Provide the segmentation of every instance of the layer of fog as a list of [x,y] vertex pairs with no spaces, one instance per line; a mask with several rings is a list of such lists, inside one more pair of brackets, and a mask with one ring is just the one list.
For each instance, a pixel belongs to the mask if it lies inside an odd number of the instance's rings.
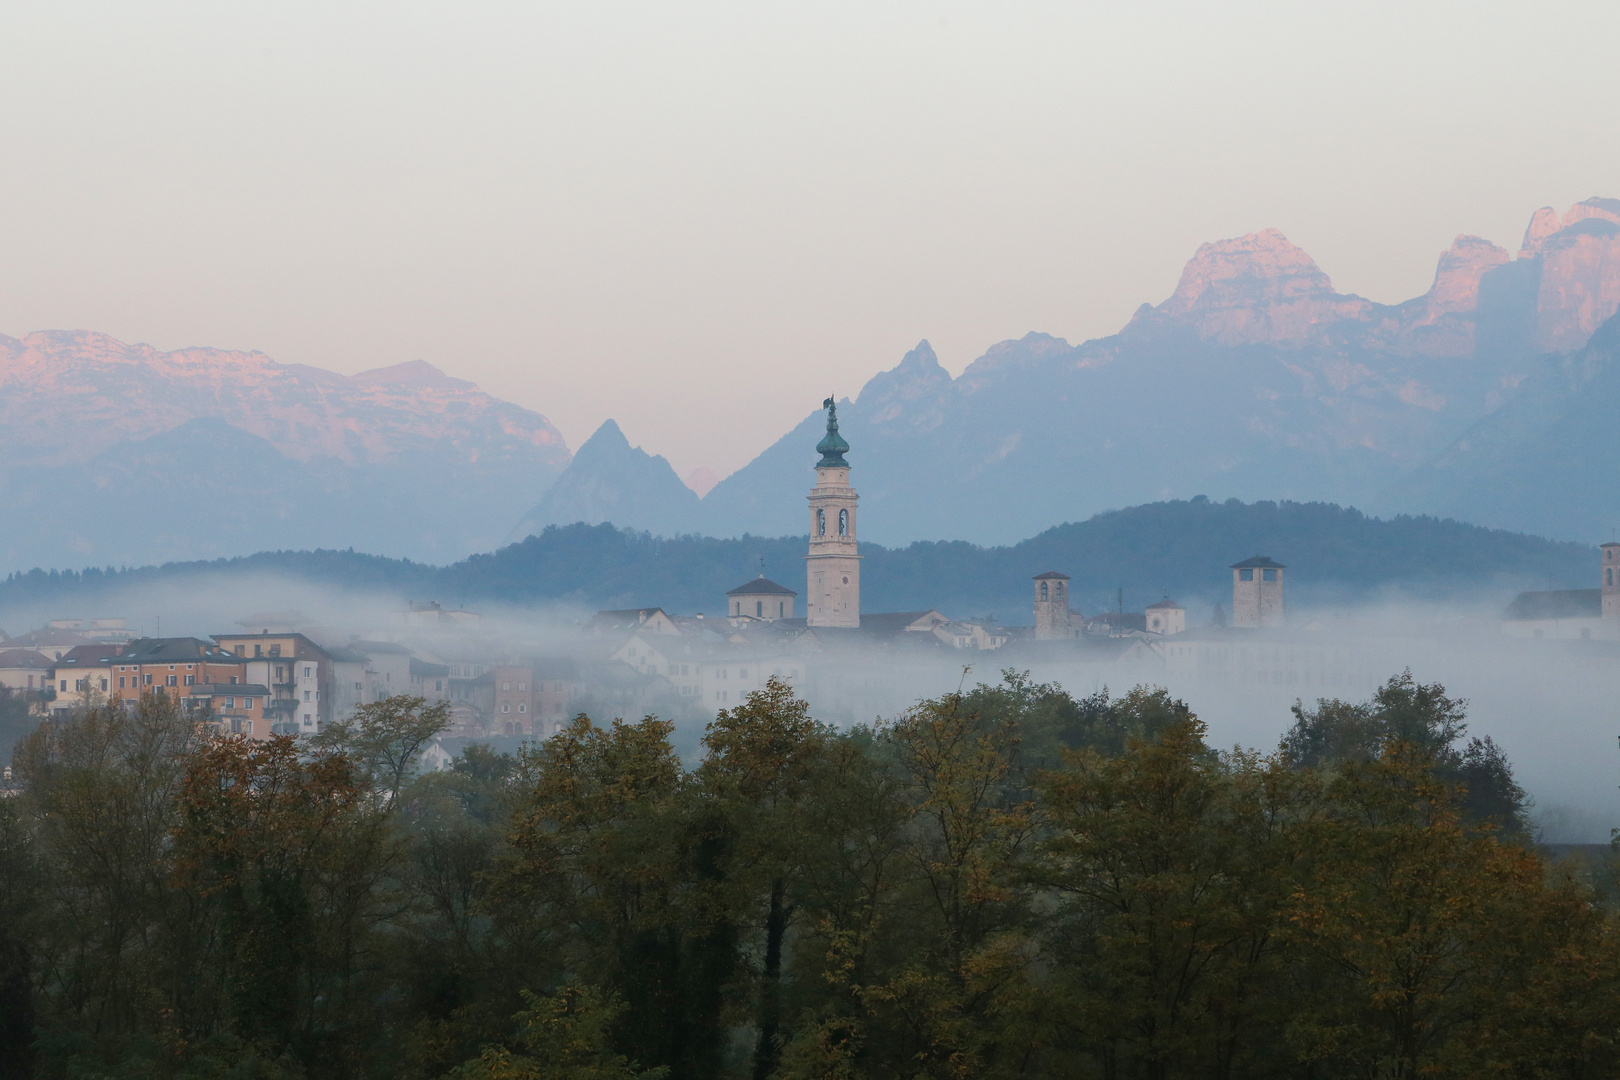
[[[1028,671],[1034,680],[1058,683],[1077,696],[1105,689],[1118,696],[1137,684],[1162,686],[1186,701],[1208,725],[1212,744],[1271,750],[1291,724],[1290,705],[1324,696],[1365,701],[1385,680],[1407,668],[1422,682],[1437,682],[1468,702],[1469,735],[1495,739],[1513,762],[1517,778],[1536,800],[1535,818],[1548,842],[1604,842],[1620,820],[1620,759],[1615,712],[1620,698],[1620,642],[1535,640],[1503,636],[1497,608],[1390,602],[1347,611],[1291,612],[1289,630],[1249,640],[1250,646],[1275,650],[1281,679],[1260,684],[1147,655],[1135,663],[1099,663],[1049,649],[1015,645],[1004,651],[832,649],[800,655],[805,675],[801,689],[820,718],[841,725],[892,717],[919,700],[982,681],[997,682],[1004,667]],[[426,657],[449,663],[526,656],[605,656],[605,640],[581,636],[591,610],[558,604],[529,608],[479,604],[477,622],[413,627],[402,616],[408,599],[377,592],[318,586],[268,575],[234,576],[203,574],[196,578],[120,588],[70,604],[35,602],[0,607],[0,626],[14,635],[63,617],[124,617],[135,631],[166,636],[235,633],[291,623],[324,646],[341,646],[357,639],[402,642]],[[677,718],[682,746],[694,746],[707,716],[690,708]],[[1331,684],[1318,672],[1324,656],[1335,657]]]

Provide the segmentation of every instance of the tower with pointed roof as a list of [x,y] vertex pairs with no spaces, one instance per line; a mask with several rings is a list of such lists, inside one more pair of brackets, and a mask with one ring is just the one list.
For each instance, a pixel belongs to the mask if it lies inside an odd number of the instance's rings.
[[844,456],[850,447],[838,433],[835,402],[830,396],[822,405],[828,412],[826,435],[815,449],[822,455],[816,466],[817,482],[809,496],[810,534],[807,568],[806,621],[812,627],[858,627],[860,623],[860,557],[857,551],[856,523],[858,496],[849,483],[850,466]]

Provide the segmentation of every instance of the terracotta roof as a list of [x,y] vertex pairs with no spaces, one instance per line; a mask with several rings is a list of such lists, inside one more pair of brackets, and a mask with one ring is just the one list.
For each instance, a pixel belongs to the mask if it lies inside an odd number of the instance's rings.
[[53,663],[50,658],[34,650],[22,649],[9,649],[0,652],[0,668],[11,669],[45,669],[51,667]]

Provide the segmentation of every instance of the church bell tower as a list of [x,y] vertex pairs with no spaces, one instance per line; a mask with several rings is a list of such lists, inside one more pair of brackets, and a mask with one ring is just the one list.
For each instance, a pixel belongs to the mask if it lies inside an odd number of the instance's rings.
[[809,496],[810,538],[807,560],[807,626],[856,627],[860,625],[859,581],[860,557],[857,553],[856,532],[857,495],[849,483],[850,467],[844,457],[850,446],[838,433],[835,400],[830,397],[823,403],[828,412],[827,433],[815,449],[822,455],[816,466],[817,482]]

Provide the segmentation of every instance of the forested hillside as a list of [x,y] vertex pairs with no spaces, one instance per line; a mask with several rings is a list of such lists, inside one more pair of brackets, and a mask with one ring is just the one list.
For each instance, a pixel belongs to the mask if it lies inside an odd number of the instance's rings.
[[[1597,555],[1590,547],[1429,518],[1380,519],[1328,504],[1191,500],[1146,504],[1055,527],[1015,546],[984,548],[962,542],[927,542],[891,549],[863,543],[863,607],[866,611],[939,609],[956,616],[994,614],[1007,621],[1027,620],[1029,577],[1054,568],[1073,575],[1073,601],[1084,611],[1113,606],[1120,587],[1128,605],[1140,606],[1168,594],[1184,602],[1217,601],[1229,590],[1228,564],[1260,552],[1289,566],[1289,598],[1296,604],[1352,602],[1390,595],[1504,604],[1521,588],[1590,587]],[[274,572],[305,581],[468,605],[570,602],[589,607],[660,605],[679,612],[718,612],[726,590],[763,571],[791,587],[802,588],[803,537],[658,538],[605,525],[554,527],[514,545],[443,567],[341,551],[273,552],[237,559],[117,571],[15,574],[0,583],[0,619],[11,606],[49,602],[76,607],[129,586],[176,581],[200,572],[237,576]]]
[[309,740],[205,737],[161,695],[47,724],[17,752],[15,798],[0,798],[0,1076],[287,1080],[959,1080],[1296,1077],[1620,1077],[1620,955],[1612,867],[1555,873],[1532,846],[1512,766],[1489,740],[1467,739],[1461,703],[1405,674],[1364,703],[1328,702],[1304,711],[1272,757],[1214,752],[1192,710],[1160,691],[1080,697],[1017,677],[926,702],[876,728],[829,729],[777,681],[709,725],[701,763],[682,763],[661,719],[602,726],[585,717],[515,758],[473,746],[443,772],[413,775],[418,752],[446,720],[447,705],[394,697]]

